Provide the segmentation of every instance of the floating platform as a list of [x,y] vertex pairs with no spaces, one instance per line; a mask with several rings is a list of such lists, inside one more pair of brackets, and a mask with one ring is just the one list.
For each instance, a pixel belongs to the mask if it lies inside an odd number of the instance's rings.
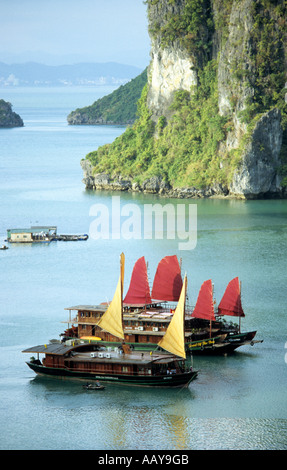
[[86,234],[82,234],[84,235],[57,235],[50,241],[79,241],[86,240],[88,239],[88,235]]

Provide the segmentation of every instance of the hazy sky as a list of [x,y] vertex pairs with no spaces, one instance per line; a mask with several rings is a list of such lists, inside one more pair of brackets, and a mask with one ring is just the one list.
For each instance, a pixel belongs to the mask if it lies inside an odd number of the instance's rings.
[[90,61],[95,62],[107,62],[111,61],[138,66],[144,68],[149,62],[150,41],[148,31],[146,7],[141,0],[0,0],[0,29],[1,33],[0,50],[0,61],[8,63],[30,61],[36,61],[48,64],[58,64]]

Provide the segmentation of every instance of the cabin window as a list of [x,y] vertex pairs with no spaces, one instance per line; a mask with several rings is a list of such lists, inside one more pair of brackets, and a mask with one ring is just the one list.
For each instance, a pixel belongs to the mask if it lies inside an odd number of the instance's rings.
[[128,373],[129,369],[127,366],[122,366],[122,372],[127,373]]

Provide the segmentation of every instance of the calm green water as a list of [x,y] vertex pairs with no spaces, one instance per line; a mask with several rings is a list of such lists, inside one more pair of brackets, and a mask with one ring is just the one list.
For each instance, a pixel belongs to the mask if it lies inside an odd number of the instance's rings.
[[[190,201],[166,200],[144,195],[118,194],[121,210],[136,207],[143,216],[146,204],[172,204],[176,213],[179,204],[185,204],[187,215],[190,203],[197,206],[197,244],[194,250],[179,250],[179,237],[156,239],[154,231],[150,240],[140,230],[137,239],[127,239],[123,230],[118,239],[111,230],[106,239],[89,238],[87,242],[63,243],[35,246],[10,246],[9,250],[0,252],[1,279],[0,302],[0,449],[78,449],[115,450],[138,449],[144,450],[233,449],[287,449],[287,425],[286,381],[287,365],[286,304],[287,201],[234,201],[216,200]],[[63,323],[68,317],[67,307],[80,304],[92,304],[111,299],[118,279],[118,259],[123,250],[126,256],[126,272],[125,289],[127,289],[134,262],[143,254],[149,263],[149,278],[152,283],[158,261],[165,255],[177,254],[188,277],[188,291],[190,302],[195,303],[201,283],[210,277],[214,284],[216,298],[219,302],[229,280],[238,275],[242,282],[243,304],[246,315],[242,322],[243,330],[257,330],[257,338],[265,341],[261,344],[242,348],[233,356],[218,358],[194,358],[194,366],[200,370],[198,378],[187,389],[163,391],[110,386],[101,394],[84,392],[79,384],[37,378],[24,362],[29,358],[21,353],[23,349],[58,337],[65,327]],[[35,225],[58,225],[58,233],[88,233],[95,218],[92,208],[100,203],[112,215],[113,194],[101,192],[86,192],[82,181],[81,158],[98,146],[111,141],[124,130],[119,127],[69,127],[66,122],[67,113],[78,107],[87,105],[112,90],[100,87],[95,89],[84,88],[62,89],[1,89],[0,97],[13,103],[13,109],[20,113],[25,123],[25,128],[0,130],[0,198],[1,202],[0,245],[5,240],[7,228]],[[128,217],[121,216],[120,229]]]

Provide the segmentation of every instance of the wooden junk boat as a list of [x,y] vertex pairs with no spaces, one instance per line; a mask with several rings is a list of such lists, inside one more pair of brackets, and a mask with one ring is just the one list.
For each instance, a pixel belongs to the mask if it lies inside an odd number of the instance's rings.
[[[134,266],[128,291],[123,301],[123,317],[124,339],[126,343],[135,350],[154,350],[165,333],[172,318],[175,304],[179,299],[183,283],[181,273],[181,266],[176,256],[166,256],[159,262],[153,283],[151,294],[147,272],[147,265],[144,257],[139,258]],[[185,312],[185,344],[186,352],[190,352],[194,355],[215,355],[231,353],[240,346],[255,344],[256,331],[240,332],[240,319],[245,316],[242,308],[241,299],[241,291],[238,277],[235,277],[228,285],[216,313],[214,306],[212,280],[206,281],[202,284],[195,307],[190,309],[187,305]],[[63,339],[77,338],[87,342],[96,341],[101,341],[103,345],[112,346],[120,345],[119,341],[107,331],[101,329],[99,325],[100,319],[107,309],[107,303],[94,306],[79,305],[67,308],[69,312],[68,328],[65,333]],[[221,318],[227,315],[239,318],[239,325],[227,322]],[[76,317],[72,318],[72,312],[77,312]]]
[[[84,343],[76,344],[77,342],[54,343],[37,346],[24,350],[25,353],[38,353],[38,359],[32,358],[26,363],[36,374],[65,378],[116,383],[121,384],[155,387],[178,387],[187,385],[197,376],[197,372],[187,368],[184,340],[184,315],[187,281],[185,277],[177,307],[165,334],[159,342],[159,346],[167,352],[154,352],[133,351],[124,341],[124,335],[122,318],[123,304],[122,297],[124,273],[124,256],[122,253],[120,276],[114,297],[106,311],[101,317],[98,323],[99,327],[115,337],[119,338],[122,342],[120,347],[105,347],[100,343]],[[41,363],[39,353],[44,353],[45,357]]]

